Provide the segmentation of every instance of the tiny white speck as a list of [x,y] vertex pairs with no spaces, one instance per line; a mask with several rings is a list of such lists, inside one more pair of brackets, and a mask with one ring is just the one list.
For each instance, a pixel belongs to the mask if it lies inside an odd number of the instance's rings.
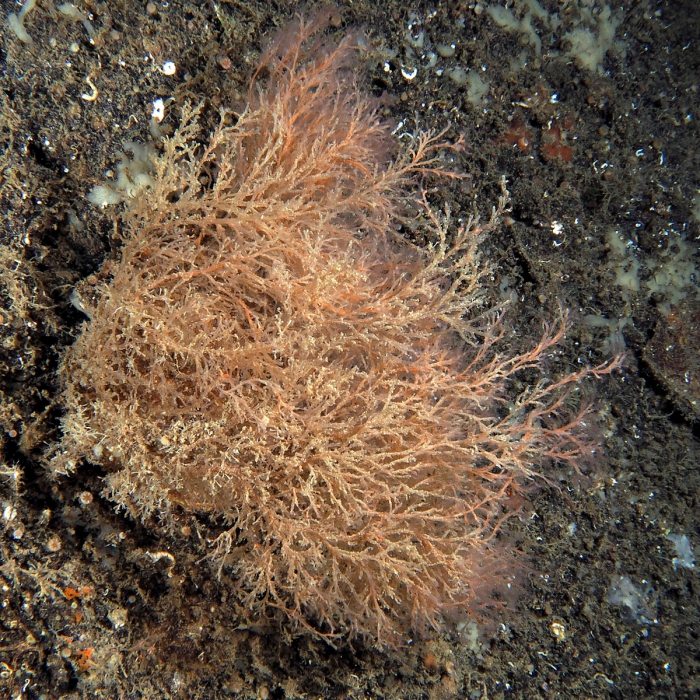
[[155,121],[160,123],[164,117],[164,103],[162,99],[158,98],[153,102],[153,106],[152,117]]
[[171,61],[168,61],[163,64],[162,71],[165,75],[174,75],[176,72],[176,68],[175,63]]

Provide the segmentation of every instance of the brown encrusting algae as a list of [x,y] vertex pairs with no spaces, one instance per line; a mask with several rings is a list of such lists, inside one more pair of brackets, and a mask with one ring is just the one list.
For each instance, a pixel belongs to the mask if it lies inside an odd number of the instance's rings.
[[[230,570],[252,619],[279,610],[294,627],[308,629],[332,642],[357,636],[388,647],[401,644],[407,631],[439,626],[442,615],[456,608],[472,611],[490,603],[492,591],[506,584],[514,565],[494,536],[503,520],[518,511],[531,484],[559,460],[579,468],[595,446],[586,425],[588,407],[577,389],[581,378],[609,373],[618,361],[554,378],[539,371],[568,326],[565,312],[524,355],[498,351],[504,330],[499,309],[486,309],[480,290],[483,270],[476,247],[497,218],[481,229],[475,220],[451,226],[450,217],[430,207],[424,179],[456,176],[444,155],[459,152],[462,141],[444,142],[443,134],[417,133],[403,153],[392,159],[394,137],[352,79],[356,35],[335,44],[323,37],[328,12],[285,29],[266,51],[251,84],[248,107],[233,120],[227,114],[207,145],[201,144],[197,109],[185,110],[182,125],[153,163],[152,186],[136,192],[123,213],[128,238],[117,260],[107,262],[101,276],[81,286],[81,303],[91,319],[63,361],[63,442],[48,456],[55,475],[73,472],[82,458],[109,470],[107,494],[133,517],[169,520],[175,509],[204,514],[226,526],[211,550],[215,565]],[[412,219],[434,243],[422,251],[397,234],[398,224]],[[511,384],[525,372],[528,380],[513,394]]]

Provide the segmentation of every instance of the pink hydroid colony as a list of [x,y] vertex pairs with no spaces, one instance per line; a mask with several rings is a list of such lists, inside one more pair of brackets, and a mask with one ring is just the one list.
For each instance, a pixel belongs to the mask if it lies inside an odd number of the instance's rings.
[[[354,38],[335,44],[324,37],[325,15],[297,21],[270,45],[252,82],[248,106],[231,127],[223,122],[205,147],[200,144],[196,110],[185,110],[182,126],[157,159],[154,188],[136,195],[123,213],[129,237],[117,259],[106,264],[100,285],[81,288],[91,319],[64,360],[64,438],[50,465],[56,473],[71,472],[83,457],[109,469],[107,495],[135,517],[168,519],[176,508],[228,523],[213,556],[230,571],[251,617],[279,610],[289,621],[329,638],[362,636],[381,644],[399,644],[408,628],[438,627],[441,615],[456,606],[477,609],[512,567],[492,538],[503,519],[516,510],[528,483],[556,460],[577,464],[590,449],[583,428],[585,409],[572,410],[572,388],[585,375],[609,372],[612,365],[533,383],[506,404],[507,382],[524,370],[535,371],[565,333],[566,319],[548,329],[532,350],[512,357],[497,350],[504,331],[498,312],[484,310],[477,246],[485,231],[472,222],[448,234],[449,218],[431,210],[416,183],[417,179],[449,174],[439,154],[457,150],[429,133],[419,134],[403,154],[391,159],[393,138],[353,79]],[[397,223],[413,217],[435,242],[423,251],[396,234]]]

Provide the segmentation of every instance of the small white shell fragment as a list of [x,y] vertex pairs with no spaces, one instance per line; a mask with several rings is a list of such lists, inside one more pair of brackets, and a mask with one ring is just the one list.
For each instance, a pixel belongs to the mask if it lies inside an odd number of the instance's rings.
[[128,617],[128,613],[126,609],[116,606],[110,610],[107,615],[108,620],[111,622],[115,630],[121,629],[127,623]]
[[411,69],[407,69],[403,66],[401,69],[402,76],[407,80],[412,81],[416,76],[418,71],[417,66]]
[[174,62],[170,61],[167,61],[163,64],[162,71],[165,75],[174,75],[176,72],[176,67]]
[[3,520],[10,522],[14,520],[17,516],[17,511],[15,507],[11,505],[6,505],[3,511],[2,516]]
[[558,622],[553,622],[550,626],[550,630],[553,636],[557,642],[561,642],[566,640],[566,629],[564,625]]
[[155,121],[159,123],[163,120],[164,116],[164,102],[162,98],[157,98],[159,99],[154,100],[153,105],[152,117]]

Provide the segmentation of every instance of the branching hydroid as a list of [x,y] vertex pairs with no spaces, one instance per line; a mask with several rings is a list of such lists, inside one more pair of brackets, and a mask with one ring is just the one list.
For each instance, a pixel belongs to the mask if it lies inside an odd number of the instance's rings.
[[[407,149],[392,159],[393,140],[370,100],[356,87],[351,69],[355,38],[335,44],[323,38],[324,16],[290,26],[266,51],[251,86],[248,106],[231,126],[225,119],[203,147],[195,110],[185,109],[182,124],[154,165],[154,187],[129,202],[123,217],[129,234],[117,260],[108,263],[100,285],[81,288],[91,319],[63,362],[65,414],[63,442],[50,460],[55,473],[71,472],[82,458],[108,467],[108,496],[137,518],[166,517],[175,508],[206,514],[228,525],[212,556],[231,570],[242,600],[253,615],[279,609],[293,622],[332,639],[360,635],[382,644],[396,644],[411,626],[438,626],[440,614],[458,603],[477,608],[476,591],[488,590],[508,567],[489,541],[529,480],[557,459],[577,464],[589,448],[583,428],[585,406],[570,416],[570,388],[586,375],[609,372],[612,364],[556,379],[541,378],[507,404],[507,382],[525,370],[537,370],[567,329],[565,314],[527,353],[511,357],[497,350],[504,330],[498,310],[485,310],[480,292],[483,272],[476,247],[498,217],[482,228],[473,220],[453,230],[448,212],[436,213],[421,194],[420,177],[452,175],[442,158],[461,147],[429,132],[417,135]],[[396,234],[398,220],[421,219],[435,243],[423,251]]]

